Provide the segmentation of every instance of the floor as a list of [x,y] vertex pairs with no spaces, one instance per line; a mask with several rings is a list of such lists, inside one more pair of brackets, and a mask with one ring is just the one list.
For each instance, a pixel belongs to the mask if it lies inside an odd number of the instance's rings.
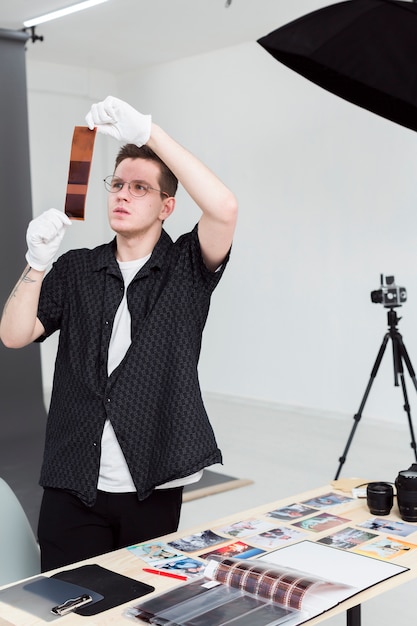
[[[327,484],[333,479],[340,467],[340,477],[359,477],[369,480],[394,481],[399,471],[407,468],[415,461],[410,445],[410,435],[405,421],[401,428],[369,421],[364,416],[358,425],[343,466],[339,465],[339,458],[343,453],[354,423],[353,416],[345,419],[318,416],[309,411],[283,409],[260,403],[243,403],[212,395],[206,395],[206,406],[224,457],[224,465],[216,465],[209,469],[234,477],[251,479],[254,484],[187,502],[183,506],[180,529],[185,529],[204,522]],[[26,440],[12,443],[0,456],[0,475],[10,482],[22,503],[33,527],[36,527],[41,491],[37,485],[42,445],[33,435]],[[417,589],[417,582],[409,583],[364,604],[362,608],[362,626],[390,626],[394,623],[403,625],[414,622],[415,615],[413,595]],[[347,623],[345,616],[341,615],[325,622],[329,626],[341,626]]]

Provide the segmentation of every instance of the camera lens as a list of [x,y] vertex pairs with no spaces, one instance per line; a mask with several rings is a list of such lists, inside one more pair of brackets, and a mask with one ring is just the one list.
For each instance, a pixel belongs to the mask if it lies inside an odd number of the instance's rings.
[[381,516],[388,515],[392,509],[393,503],[393,488],[391,484],[384,482],[375,482],[367,484],[367,504],[371,514]]
[[371,292],[371,301],[374,303],[382,303],[383,299],[383,293],[381,289],[377,290],[375,290]]

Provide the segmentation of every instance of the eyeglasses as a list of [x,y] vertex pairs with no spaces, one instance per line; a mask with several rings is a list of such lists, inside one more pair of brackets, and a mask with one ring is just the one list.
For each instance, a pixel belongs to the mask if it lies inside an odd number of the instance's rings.
[[109,174],[103,181],[107,191],[112,193],[116,193],[122,190],[125,184],[128,186],[129,191],[132,196],[137,197],[142,197],[146,195],[150,191],[155,191],[169,198],[169,194],[161,190],[152,187],[143,181],[139,180],[135,180],[128,182]]

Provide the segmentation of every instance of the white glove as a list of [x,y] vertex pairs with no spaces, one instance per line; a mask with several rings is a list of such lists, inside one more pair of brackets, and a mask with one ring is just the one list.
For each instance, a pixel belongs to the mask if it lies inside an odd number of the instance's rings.
[[152,119],[150,115],[143,115],[125,102],[112,96],[108,96],[105,100],[95,104],[93,104],[85,119],[91,131],[97,126],[97,131],[111,136],[120,141],[136,144],[139,147],[147,143],[150,136]]
[[53,260],[58,250],[64,236],[66,228],[71,225],[71,221],[66,214],[52,207],[30,222],[26,234],[26,241],[28,246],[28,250],[25,256],[27,262],[34,270],[44,271]]

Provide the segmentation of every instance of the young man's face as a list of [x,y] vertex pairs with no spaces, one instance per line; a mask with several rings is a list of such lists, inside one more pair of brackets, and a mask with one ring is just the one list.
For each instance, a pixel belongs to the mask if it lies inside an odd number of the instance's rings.
[[[163,220],[167,218],[172,211],[169,205],[173,199],[159,193],[160,188],[159,183],[160,170],[158,164],[150,160],[129,158],[123,160],[116,169],[113,176],[115,192],[108,193],[108,214],[110,227],[117,233],[134,235],[161,228]],[[139,197],[133,194],[142,192],[141,182],[143,186],[152,188],[143,195]],[[129,190],[129,185],[124,183],[131,183]]]

